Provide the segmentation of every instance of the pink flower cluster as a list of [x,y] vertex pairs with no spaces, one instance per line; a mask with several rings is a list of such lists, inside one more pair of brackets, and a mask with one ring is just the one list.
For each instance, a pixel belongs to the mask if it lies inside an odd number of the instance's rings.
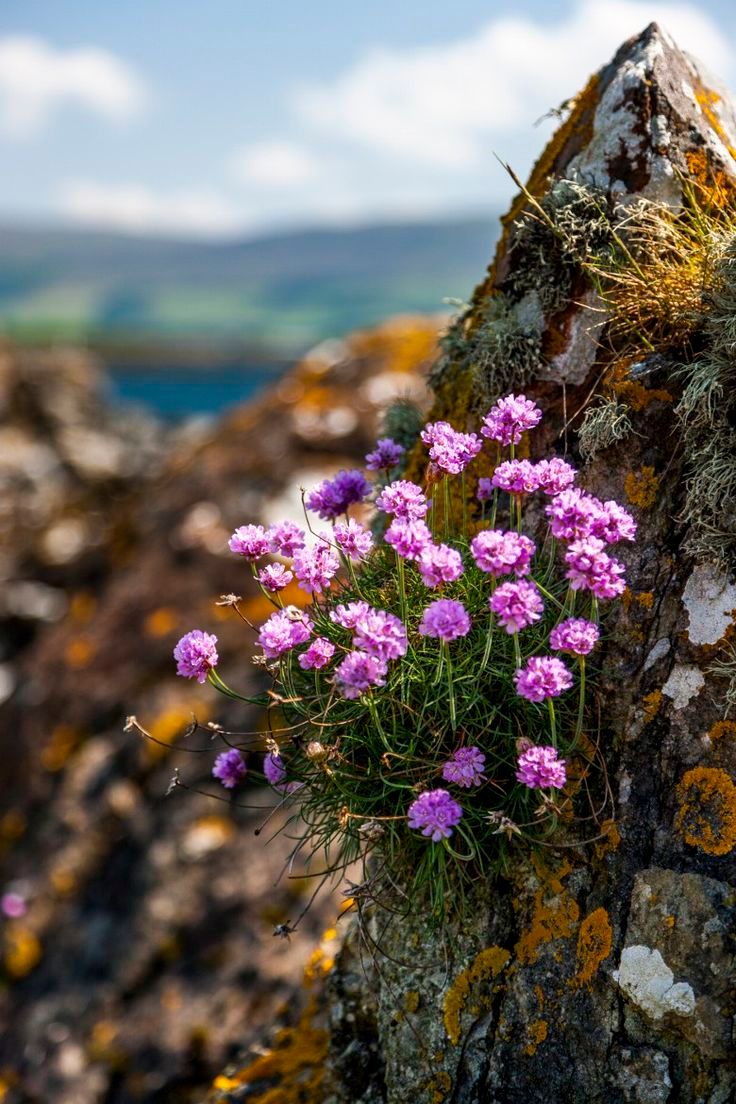
[[415,561],[423,582],[427,587],[432,588],[457,580],[462,574],[464,570],[461,553],[446,544],[429,544],[424,547]]
[[477,746],[458,748],[443,766],[442,771],[443,780],[454,783],[460,787],[467,788],[481,785],[484,779],[483,773],[485,766],[486,757]]
[[471,541],[471,553],[475,562],[479,569],[496,577],[513,572],[517,577],[529,575],[531,559],[535,551],[534,542],[529,538],[511,531],[491,530],[483,530]]
[[476,434],[457,431],[446,421],[439,421],[425,426],[421,433],[421,440],[428,446],[430,459],[445,473],[460,474],[477,455],[482,447],[483,442]]
[[462,808],[444,789],[436,789],[421,794],[409,807],[408,812],[409,828],[420,830],[423,835],[437,842],[452,835],[452,831],[462,818],[463,812]]
[[384,539],[403,558],[411,560],[417,560],[425,549],[432,545],[432,535],[428,527],[422,520],[400,517],[396,517],[386,531]]
[[304,590],[311,593],[321,593],[330,587],[331,581],[339,571],[340,561],[337,553],[329,543],[326,537],[322,537],[317,545],[313,549],[306,548],[298,550],[294,555],[292,567],[300,587]]
[[563,788],[566,782],[566,761],[559,758],[557,750],[551,746],[532,746],[523,752],[518,759],[516,777],[518,781],[529,788],[536,789]]
[[620,596],[626,588],[623,565],[604,551],[604,541],[592,536],[571,542],[565,554],[565,562],[569,565],[566,575],[573,590],[589,589],[598,599],[608,600]]
[[199,683],[204,683],[210,670],[216,667],[219,661],[218,654],[216,648],[217,636],[195,629],[184,635],[178,642],[174,649],[173,655],[177,663],[177,674],[182,677],[189,678],[196,678]]
[[531,625],[541,618],[544,607],[542,598],[535,584],[524,579],[502,584],[495,590],[489,601],[490,608],[508,634],[514,634]]
[[275,659],[288,652],[296,646],[309,640],[311,635],[311,622],[307,615],[293,609],[276,610],[261,627],[258,637],[258,641],[262,648],[265,656],[270,659]]
[[371,485],[359,469],[340,470],[334,478],[325,480],[306,496],[305,503],[308,509],[316,513],[324,520],[333,520],[341,514],[346,513],[350,505],[361,502],[371,491]]
[[517,396],[511,394],[497,401],[485,417],[481,429],[482,435],[506,446],[518,444],[524,431],[534,428],[541,421],[542,413],[538,406],[522,394]]
[[418,627],[418,632],[423,635],[440,639],[444,642],[450,642],[469,633],[471,628],[471,619],[462,603],[451,599],[438,599],[425,609],[420,623]]
[[539,656],[531,656],[527,662],[526,667],[517,670],[514,676],[514,681],[519,695],[532,702],[540,702],[559,695],[572,687],[573,681],[571,673],[563,661],[555,657]]
[[429,505],[423,492],[417,484],[407,480],[398,480],[386,486],[376,500],[376,505],[379,510],[399,518],[410,519],[419,519],[425,517]]
[[333,530],[335,542],[344,554],[351,560],[360,561],[368,555],[373,545],[373,538],[369,530],[352,518],[346,523],[336,523]]
[[397,466],[405,452],[404,447],[390,438],[381,438],[376,443],[375,449],[365,456],[366,469],[373,471],[388,471]]
[[494,473],[492,479],[493,486],[514,495],[529,494],[537,490],[540,484],[536,466],[528,460],[510,460],[499,464]]
[[550,633],[550,647],[558,651],[563,651],[580,656],[588,655],[594,648],[599,638],[599,631],[596,624],[585,619],[577,618],[569,618],[558,624]]

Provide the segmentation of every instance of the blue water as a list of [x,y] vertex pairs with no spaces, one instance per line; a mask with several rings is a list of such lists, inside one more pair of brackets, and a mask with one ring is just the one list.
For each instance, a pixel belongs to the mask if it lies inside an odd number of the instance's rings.
[[130,370],[109,366],[109,393],[112,401],[120,401],[146,407],[159,417],[169,421],[177,421],[197,415],[219,415],[228,408],[251,399],[265,386],[279,378],[281,371],[273,366],[223,367],[208,367],[198,371],[189,366],[183,368],[172,365],[147,372],[143,369]]

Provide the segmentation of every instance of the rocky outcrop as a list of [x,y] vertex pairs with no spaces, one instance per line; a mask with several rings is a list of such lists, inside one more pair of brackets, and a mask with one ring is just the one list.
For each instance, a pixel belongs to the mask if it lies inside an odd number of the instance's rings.
[[[578,96],[509,213],[494,264],[473,297],[471,309],[450,331],[434,374],[435,414],[462,428],[503,390],[525,388],[545,409],[544,429],[533,445],[542,454],[561,452],[583,469],[585,487],[601,497],[627,501],[639,518],[639,541],[624,553],[630,585],[621,610],[607,622],[606,647],[587,744],[578,763],[580,826],[564,825],[554,845],[530,857],[519,847],[507,879],[475,886],[473,919],[445,938],[420,915],[355,920],[312,1011],[323,1038],[317,1079],[303,1096],[280,1092],[278,1069],[256,1081],[252,1061],[232,1070],[212,1098],[219,1101],[440,1102],[503,1104],[726,1103],[736,1095],[732,988],[733,879],[736,850],[736,727],[728,712],[734,701],[732,544],[727,516],[707,523],[720,534],[696,564],[691,555],[694,531],[706,524],[684,506],[699,446],[686,422],[683,365],[698,364],[707,340],[701,333],[674,334],[679,304],[666,300],[664,315],[646,319],[657,345],[614,314],[601,271],[589,263],[612,226],[626,239],[626,217],[644,196],[678,212],[709,199],[723,210],[736,184],[736,127],[731,101],[654,25],[623,47]],[[736,456],[727,422],[699,433],[716,437],[720,469],[733,472]],[[606,405],[604,432],[587,420],[591,405]],[[426,457],[416,454],[416,475],[421,476]],[[721,398],[733,418],[732,397]],[[664,245],[649,260],[667,256]]]
[[[327,891],[290,941],[273,939],[274,926],[298,917],[313,890],[312,882],[280,877],[288,842],[260,843],[253,834],[267,813],[262,791],[244,790],[230,803],[209,776],[214,749],[208,730],[186,736],[192,714],[241,730],[258,727],[259,716],[218,700],[210,689],[176,680],[170,651],[180,635],[193,625],[216,627],[234,684],[256,686],[248,632],[232,613],[214,605],[220,593],[243,594],[243,609],[256,620],[265,612],[247,570],[226,551],[233,527],[257,519],[268,521],[299,509],[299,488],[361,459],[374,440],[382,411],[401,396],[426,404],[424,375],[436,352],[437,319],[404,318],[317,348],[256,402],[234,410],[216,425],[185,427],[167,435],[152,421],[105,407],[100,373],[79,353],[42,354],[5,348],[0,358],[2,455],[3,597],[0,625],[9,690],[1,711],[3,891],[17,890],[29,903],[25,916],[0,920],[1,1095],[7,1104],[197,1099],[228,1059],[288,998],[319,935],[336,917],[335,899]],[[159,743],[147,742],[122,726],[132,712]],[[186,787],[164,797],[175,767]]]

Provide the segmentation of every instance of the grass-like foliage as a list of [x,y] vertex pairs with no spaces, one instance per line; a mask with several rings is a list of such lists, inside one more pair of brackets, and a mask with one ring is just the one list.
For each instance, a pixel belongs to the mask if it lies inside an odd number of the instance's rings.
[[[264,703],[279,716],[265,742],[264,778],[294,810],[287,827],[295,838],[295,853],[310,861],[319,855],[322,869],[342,870],[359,857],[375,857],[365,878],[373,898],[424,907],[440,920],[459,909],[467,882],[507,870],[517,849],[560,842],[560,822],[576,842],[574,799],[582,775],[588,786],[596,755],[586,731],[586,659],[598,642],[598,604],[622,594],[624,567],[605,550],[610,544],[634,538],[636,523],[616,502],[602,503],[575,486],[576,472],[561,458],[518,460],[515,449],[543,415],[531,400],[511,394],[489,410],[479,434],[458,432],[442,421],[424,427],[421,436],[430,453],[424,486],[393,478],[404,453],[399,443],[384,438],[366,459],[373,483],[359,471],[340,472],[305,496],[306,530],[292,522],[238,528],[229,542],[232,552],[245,558],[275,611],[259,630],[260,662],[274,679]],[[215,638],[196,629],[181,639],[175,651],[179,674],[209,682],[227,696],[238,697],[220,678]],[[216,760],[212,774],[232,790],[254,766],[251,750],[233,743]],[[466,471],[478,463],[488,438],[497,462],[492,476],[477,480],[478,500],[466,500]],[[294,579],[313,598],[307,606],[283,606],[281,592]],[[544,501],[547,519],[534,534],[523,532],[530,500]],[[386,519],[372,532],[350,515],[370,505]],[[315,531],[314,514],[330,524]]]

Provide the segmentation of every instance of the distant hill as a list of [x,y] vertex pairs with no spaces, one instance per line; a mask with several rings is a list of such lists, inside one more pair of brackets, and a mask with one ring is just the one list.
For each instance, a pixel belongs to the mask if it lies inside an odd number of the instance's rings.
[[0,329],[20,338],[200,340],[207,342],[237,341],[290,353],[320,339],[374,323],[396,312],[442,310],[444,297],[467,298],[486,268],[497,234],[497,218],[489,217],[431,223],[373,225],[355,229],[318,229],[222,243],[181,241],[79,230],[0,228]]

